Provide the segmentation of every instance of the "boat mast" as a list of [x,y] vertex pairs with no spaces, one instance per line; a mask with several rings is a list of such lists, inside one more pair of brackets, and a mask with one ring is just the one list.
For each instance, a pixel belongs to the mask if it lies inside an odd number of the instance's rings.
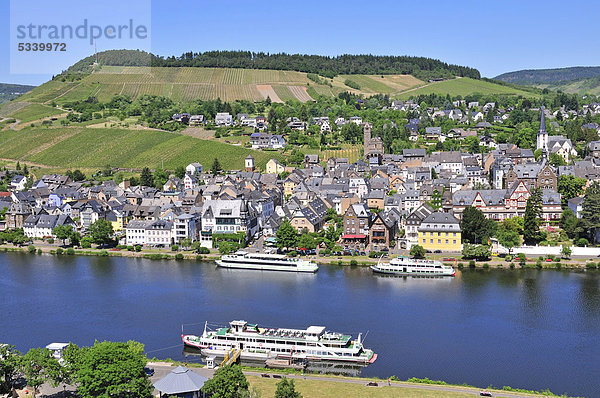
[[203,333],[203,337],[206,337],[207,321],[205,321],[205,324]]

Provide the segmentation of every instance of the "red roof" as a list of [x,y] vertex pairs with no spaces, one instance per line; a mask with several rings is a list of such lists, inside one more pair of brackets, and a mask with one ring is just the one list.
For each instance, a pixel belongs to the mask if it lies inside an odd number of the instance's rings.
[[366,235],[362,234],[346,234],[341,237],[344,239],[363,239],[367,237]]
[[9,192],[0,192],[0,197],[6,197],[11,196],[11,193]]

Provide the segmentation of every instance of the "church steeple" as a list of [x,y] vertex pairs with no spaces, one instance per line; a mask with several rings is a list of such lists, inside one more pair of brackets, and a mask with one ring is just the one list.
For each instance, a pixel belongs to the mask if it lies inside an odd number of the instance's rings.
[[544,160],[547,156],[548,144],[548,134],[546,130],[545,117],[545,108],[543,105],[541,108],[541,113],[540,128],[537,135],[537,149],[542,149],[542,157]]

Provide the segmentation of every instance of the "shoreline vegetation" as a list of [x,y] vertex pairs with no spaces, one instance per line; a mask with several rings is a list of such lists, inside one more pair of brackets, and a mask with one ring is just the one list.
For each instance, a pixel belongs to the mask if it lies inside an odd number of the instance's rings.
[[[16,246],[8,244],[0,244],[0,253],[19,253],[35,255],[80,256],[119,257],[140,258],[152,260],[187,261],[200,261],[213,262],[221,256],[217,251],[209,254],[198,254],[190,251],[174,252],[167,248],[163,249],[154,249],[138,251],[130,251],[126,249],[105,249],[91,248],[75,249],[71,247],[65,248],[58,246],[38,246],[34,244],[27,246]],[[510,262],[504,258],[495,256],[486,261],[465,260],[457,258],[451,262],[443,261],[444,254],[431,257],[457,269],[545,269],[583,271],[595,271],[600,270],[600,261],[596,263],[587,258],[562,260],[557,256],[542,256],[529,258],[525,261],[520,261],[517,254]],[[338,266],[367,267],[377,263],[378,259],[365,256],[330,256],[330,257],[316,257],[317,264],[325,266],[329,265]]]
[[[559,395],[552,392],[548,389],[544,389],[539,391],[508,386],[496,387],[492,385],[485,387],[481,387],[470,385],[466,383],[458,384],[449,383],[442,380],[433,380],[426,377],[422,378],[415,377],[411,377],[406,380],[402,380],[394,375],[386,379],[377,377],[359,377],[345,376],[330,374],[308,373],[292,369],[276,369],[272,368],[244,366],[240,366],[246,375],[257,376],[264,373],[298,377],[300,379],[305,379],[305,376],[310,376],[312,381],[318,383],[335,380],[342,382],[347,380],[358,381],[363,381],[364,383],[355,385],[360,388],[370,382],[377,382],[384,386],[389,382],[391,386],[400,386],[408,388],[419,388],[420,385],[432,385],[448,387],[450,389],[455,389],[457,394],[465,389],[474,390],[476,393],[483,389],[487,390],[493,393],[515,393],[536,396],[563,397],[567,398],[567,395]],[[184,366],[190,368],[205,368],[204,364],[172,360],[171,358],[161,359],[155,358],[149,359],[148,366],[155,364],[175,366]],[[321,378],[324,380],[313,380],[316,378]],[[440,395],[443,395],[444,391],[440,391]]]

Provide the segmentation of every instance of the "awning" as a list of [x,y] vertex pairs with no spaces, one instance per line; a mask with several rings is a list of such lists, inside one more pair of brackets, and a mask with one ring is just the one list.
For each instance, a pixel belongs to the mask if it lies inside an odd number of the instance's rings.
[[346,234],[342,236],[342,239],[365,239],[367,236],[368,235],[360,234]]

